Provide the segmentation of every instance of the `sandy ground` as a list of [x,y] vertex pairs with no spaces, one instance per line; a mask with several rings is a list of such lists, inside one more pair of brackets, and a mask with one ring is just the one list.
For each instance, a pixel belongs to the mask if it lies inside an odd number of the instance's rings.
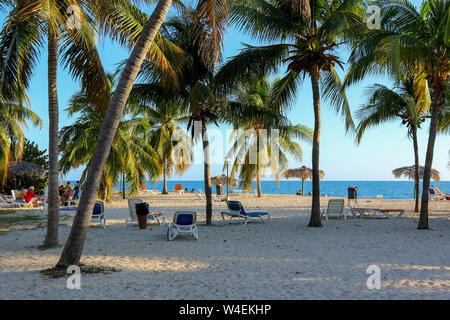
[[[171,242],[166,240],[166,227],[153,224],[146,230],[139,230],[135,224],[124,227],[124,221],[129,215],[126,202],[118,197],[106,207],[107,223],[106,230],[93,222],[89,231],[81,263],[85,264],[118,268],[120,272],[108,274],[86,274],[81,276],[81,290],[66,289],[66,278],[51,279],[38,272],[55,265],[63,248],[43,251],[37,249],[45,237],[45,228],[0,233],[0,299],[397,299],[450,299],[450,201],[433,201],[430,206],[431,211],[430,224],[436,229],[432,231],[417,230],[418,216],[412,213],[413,200],[373,199],[359,199],[359,206],[408,209],[406,216],[400,219],[332,219],[323,222],[324,228],[308,228],[311,197],[280,195],[266,195],[261,199],[249,195],[235,197],[243,202],[247,210],[269,211],[273,218],[266,224],[255,222],[247,225],[222,223],[219,212],[226,207],[225,202],[214,202],[214,227],[199,226],[200,239],[196,241],[189,237],[181,236]],[[201,224],[205,217],[204,201],[189,195],[155,195],[143,197],[155,211],[161,211],[171,219],[176,210],[196,210]],[[367,285],[367,267],[375,264],[381,269],[381,290],[368,290]],[[70,230],[70,221],[60,227],[60,243],[64,243]],[[325,207],[328,199],[324,198],[321,203]]]

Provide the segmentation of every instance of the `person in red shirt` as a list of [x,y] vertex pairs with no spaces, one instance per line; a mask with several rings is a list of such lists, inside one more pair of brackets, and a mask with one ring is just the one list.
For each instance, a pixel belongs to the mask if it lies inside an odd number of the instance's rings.
[[37,206],[39,201],[43,201],[43,199],[34,193],[34,188],[32,185],[27,192],[25,196],[25,202],[28,203],[32,203],[35,208]]

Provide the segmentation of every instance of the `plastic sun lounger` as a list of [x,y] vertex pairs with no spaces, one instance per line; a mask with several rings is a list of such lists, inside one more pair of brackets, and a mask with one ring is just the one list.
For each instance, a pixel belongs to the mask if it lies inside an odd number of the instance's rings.
[[[368,208],[350,208],[351,213],[356,217],[359,213],[359,218],[370,217],[374,218],[378,217],[391,219],[403,217],[401,216],[407,211],[404,209],[390,209]],[[389,213],[395,213],[393,212],[398,212],[399,214],[395,217]]]
[[198,228],[196,222],[196,212],[190,211],[180,211],[175,213],[173,220],[173,222],[168,224],[167,233],[167,241],[171,241],[174,239],[180,234],[192,235],[197,241],[199,237]]
[[169,192],[175,192],[180,194],[184,193],[184,192],[182,184],[176,184],[175,189]]
[[147,187],[146,186],[142,184],[141,186],[140,184],[140,192],[146,193],[150,193],[155,195],[159,193],[159,190],[151,190],[147,189]]
[[[128,201],[128,205],[130,216],[130,218],[127,218],[124,224],[124,227],[126,227],[128,223],[136,223],[138,222],[135,205],[138,203],[142,203],[146,202],[139,198],[129,198]],[[168,223],[166,221],[166,216],[162,214],[159,212],[150,212],[147,217],[147,221],[157,221],[159,225]]]
[[106,219],[104,213],[104,202],[101,200],[96,200],[94,206],[92,217],[92,219],[98,219],[101,225],[105,230],[106,227]]
[[[429,190],[429,196],[430,200],[444,200],[447,198],[441,193],[440,190],[435,187],[430,187]],[[440,192],[440,195],[439,193]]]
[[450,200],[450,194],[444,194],[438,187],[434,187],[435,192],[442,197],[442,200]]
[[206,196],[204,192],[203,193],[202,189],[198,189],[198,193],[196,194],[199,199],[202,200],[206,200]]
[[[243,206],[240,201],[227,201],[227,204],[229,211],[227,211],[221,212],[222,220],[225,221],[225,216],[229,216],[231,221],[233,218],[237,218],[244,219],[243,224],[245,225],[253,218],[259,218],[264,223],[268,222],[270,218],[270,214],[267,212],[247,212],[245,211]],[[267,216],[266,220],[263,216]]]
[[332,199],[328,201],[328,205],[327,209],[323,209],[322,213],[321,214],[322,218],[324,215],[327,221],[329,217],[338,217],[343,216],[345,221],[346,219],[345,204],[345,200],[343,199]]

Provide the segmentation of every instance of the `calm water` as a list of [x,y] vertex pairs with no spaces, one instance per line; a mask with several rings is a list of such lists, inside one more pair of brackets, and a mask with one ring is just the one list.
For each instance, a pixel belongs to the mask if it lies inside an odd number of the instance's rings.
[[[330,196],[347,196],[347,187],[352,186],[358,187],[358,198],[369,197],[375,198],[377,195],[381,195],[385,198],[413,198],[413,181],[321,181],[321,194],[327,194]],[[279,187],[276,182],[268,181],[262,181],[262,191],[266,194],[293,194],[301,188],[301,181],[292,180],[290,181],[281,181]],[[183,184],[183,189],[187,187],[190,192],[193,187],[197,193],[198,187],[204,191],[204,185],[203,181],[183,181],[168,181],[168,189],[173,190],[176,184]],[[450,193],[450,181],[442,181],[438,183],[432,181],[431,184],[436,186],[444,193]],[[151,183],[146,183],[147,189],[162,190],[163,183],[160,182],[155,185]],[[312,186],[311,181],[305,181],[305,195],[312,191]],[[255,184],[252,189],[257,189]],[[213,185],[213,192],[215,192],[215,188]],[[226,193],[226,185],[225,190]]]

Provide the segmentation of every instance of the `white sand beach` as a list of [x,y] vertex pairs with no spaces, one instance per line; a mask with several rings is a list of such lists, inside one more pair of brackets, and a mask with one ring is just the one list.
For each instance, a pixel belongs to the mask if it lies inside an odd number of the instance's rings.
[[[311,198],[291,195],[265,195],[260,199],[250,195],[234,197],[241,200],[247,210],[269,211],[272,219],[266,224],[255,222],[247,225],[223,223],[219,212],[227,207],[225,202],[214,202],[214,227],[201,226],[205,214],[203,201],[190,194],[180,195],[155,195],[142,197],[151,204],[152,211],[161,211],[171,219],[176,210],[194,210],[199,214],[199,241],[181,235],[171,242],[166,240],[166,227],[153,224],[146,230],[139,230],[136,224],[124,227],[124,221],[129,215],[126,201],[116,195],[113,202],[106,205],[107,226],[105,230],[97,223],[92,223],[85,246],[82,264],[117,268],[121,271],[109,274],[82,274],[81,279],[81,290],[66,289],[66,278],[53,279],[38,273],[42,269],[54,267],[63,248],[42,251],[37,248],[43,241],[46,230],[42,227],[30,230],[4,232],[0,233],[0,299],[278,299],[450,299],[450,201],[434,201],[430,203],[430,224],[435,230],[417,230],[418,215],[412,213],[414,200],[375,199],[359,199],[359,205],[367,207],[408,209],[406,215],[399,219],[332,219],[323,222],[323,228],[307,228]],[[369,290],[366,283],[368,276],[367,267],[371,265],[378,265],[381,270],[381,290]],[[60,227],[60,244],[63,245],[70,231],[70,220]],[[321,203],[324,208],[329,198],[322,198]]]

